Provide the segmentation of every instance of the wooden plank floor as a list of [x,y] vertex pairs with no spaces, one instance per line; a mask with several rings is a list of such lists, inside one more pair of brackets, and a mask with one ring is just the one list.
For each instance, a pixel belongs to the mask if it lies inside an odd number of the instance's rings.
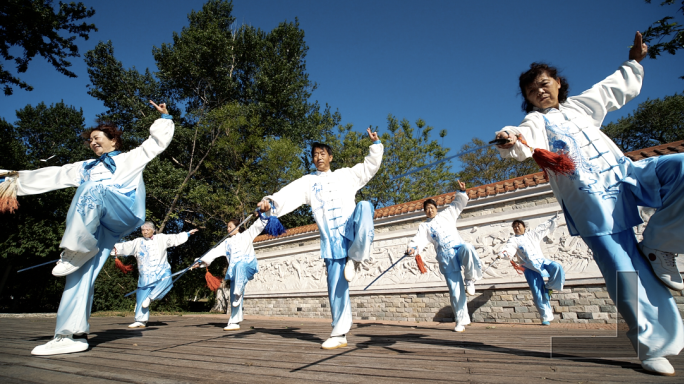
[[[615,330],[584,328],[580,325],[553,324],[549,327],[533,325],[473,324],[463,333],[453,333],[453,324],[424,323],[418,324],[366,322],[355,324],[348,338],[349,347],[330,351],[320,349],[320,343],[330,334],[330,322],[318,320],[246,318],[240,331],[224,332],[227,316],[154,316],[146,329],[127,329],[133,318],[111,317],[91,319],[90,349],[82,353],[35,358],[29,354],[33,347],[50,340],[55,320],[47,318],[0,318],[4,337],[0,349],[0,383],[100,383],[123,382],[158,383],[204,382],[295,383],[307,382],[370,383],[461,382],[484,383],[520,383],[553,382],[586,383],[604,382],[682,383],[682,376],[666,377],[650,375],[643,372],[625,338],[615,336]],[[684,355],[670,358],[676,370],[684,376]],[[552,335],[555,348],[551,357]]]

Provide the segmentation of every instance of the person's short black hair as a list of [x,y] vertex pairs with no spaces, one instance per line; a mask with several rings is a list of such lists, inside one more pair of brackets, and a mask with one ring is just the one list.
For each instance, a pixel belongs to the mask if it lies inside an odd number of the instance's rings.
[[521,220],[517,219],[513,221],[511,226],[513,227],[514,226],[518,223],[522,225],[522,226],[526,228],[526,226],[524,222]]
[[526,99],[526,88],[536,80],[539,75],[545,73],[550,77],[560,80],[561,85],[558,96],[558,102],[562,103],[566,101],[568,97],[569,85],[565,77],[560,76],[557,68],[544,63],[533,62],[530,66],[529,70],[521,74],[519,78],[519,85],[521,94],[523,97],[522,110],[528,113],[533,111],[534,106]]
[[437,202],[433,199],[430,198],[430,199],[425,200],[423,204],[423,209],[425,210],[428,204],[432,204],[433,205],[437,208]]
[[311,155],[312,159],[314,155],[314,150],[317,148],[321,148],[325,150],[328,154],[330,156],[332,156],[333,155],[332,148],[326,144],[317,142],[315,142],[311,144]]

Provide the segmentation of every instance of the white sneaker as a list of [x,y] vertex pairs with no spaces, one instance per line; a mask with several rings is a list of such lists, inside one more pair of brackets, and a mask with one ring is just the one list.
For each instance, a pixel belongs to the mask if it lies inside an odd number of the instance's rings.
[[641,251],[643,256],[649,261],[652,268],[657,277],[667,286],[672,289],[678,291],[684,290],[684,283],[676,264],[676,260],[677,254],[669,252],[661,251],[652,249],[643,245],[643,243],[639,243],[639,248]]
[[657,357],[655,358],[651,358],[641,361],[642,368],[648,372],[660,375],[669,376],[675,376],[675,371],[673,367],[666,358],[662,357]]
[[457,325],[454,329],[455,332],[464,332],[465,330],[465,326],[463,325]]
[[348,258],[344,269],[344,276],[347,281],[350,282],[355,278],[356,272],[356,262]]
[[54,339],[47,343],[36,347],[32,350],[31,354],[41,356],[62,354],[80,352],[87,350],[89,345],[86,339],[73,339],[72,335],[57,335]]
[[242,301],[242,295],[236,294],[235,295],[235,299],[232,303],[232,306],[235,307],[239,307]]
[[57,265],[53,268],[52,273],[55,276],[65,276],[70,274],[76,271],[88,261],[96,254],[98,250],[86,253],[76,252],[64,249],[60,255],[61,259],[57,263]]
[[225,327],[223,328],[225,332],[226,331],[233,331],[240,330],[240,325],[236,323],[230,324],[230,323]]
[[347,343],[346,336],[332,336],[324,342],[321,346],[322,349],[326,349],[329,350],[343,347],[347,347]]
[[128,328],[145,328],[146,326],[146,322],[140,322],[136,321],[128,326]]
[[151,302],[150,298],[149,297],[145,299],[142,304],[142,308],[148,308]]
[[465,280],[465,287],[466,293],[470,296],[476,295],[475,294],[476,291],[475,288],[474,280]]

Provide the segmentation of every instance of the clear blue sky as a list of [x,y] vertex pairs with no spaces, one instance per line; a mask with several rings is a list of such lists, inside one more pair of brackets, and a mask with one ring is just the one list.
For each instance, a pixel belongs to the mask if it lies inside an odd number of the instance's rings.
[[[649,5],[642,0],[506,1],[435,1],[375,0],[317,1],[235,0],[233,13],[239,23],[270,30],[280,22],[298,18],[310,49],[306,61],[310,79],[319,85],[311,98],[340,111],[343,124],[352,123],[359,131],[372,124],[384,132],[388,113],[414,122],[421,117],[437,131],[445,129],[449,132],[443,144],[455,151],[474,137],[489,139],[500,126],[518,124],[523,117],[517,92],[517,77],[533,61],[546,61],[560,67],[571,85],[570,95],[579,93],[610,74],[625,60],[636,30],[644,30],[653,22],[667,15],[675,16],[676,6],[661,7],[658,0]],[[99,41],[112,40],[117,58],[127,67],[156,70],[151,48],[172,40],[172,33],[187,25],[187,14],[203,5],[202,0],[138,1],[123,0],[107,1],[84,0],[84,4],[97,10],[92,20],[100,30],[87,41],[77,40],[82,55]],[[11,122],[16,121],[15,110],[30,104],[63,102],[83,109],[87,124],[92,124],[96,115],[105,111],[100,102],[87,95],[88,76],[82,57],[71,60],[78,79],[68,78],[58,73],[41,58],[35,58],[22,78],[36,88],[32,93],[18,90],[11,97],[0,96],[0,116]],[[658,98],[684,91],[684,51],[675,56],[666,54],[657,60],[644,59],[645,82],[640,96],[621,110],[608,115],[606,122],[614,121],[632,111],[647,98]],[[684,22],[678,13],[675,20]]]

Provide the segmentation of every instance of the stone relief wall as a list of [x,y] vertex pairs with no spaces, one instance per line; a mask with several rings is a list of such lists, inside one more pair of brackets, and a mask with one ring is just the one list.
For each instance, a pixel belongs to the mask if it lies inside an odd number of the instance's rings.
[[[421,219],[387,228],[377,230],[370,258],[364,262],[351,285],[352,292],[360,292],[398,260],[397,265],[379,278],[366,292],[370,293],[385,292],[401,292],[407,289],[446,289],[444,279],[439,270],[432,245],[421,254],[427,268],[427,273],[421,274],[413,257],[402,257],[410,240],[414,234]],[[257,250],[259,261],[259,272],[247,287],[247,296],[271,296],[325,294],[327,290],[325,266],[318,249],[318,240],[295,243],[288,246],[280,245]],[[479,253],[484,269],[490,265],[505,242],[512,234],[511,223],[514,218],[523,218],[529,230],[550,219],[557,214],[557,203],[549,203],[549,198],[540,198],[540,205],[523,206],[512,204],[497,207],[499,212],[492,211],[491,206],[487,215],[478,215],[478,211],[465,212],[459,220],[459,231],[464,240],[474,245]],[[592,257],[591,252],[581,238],[570,236],[561,213],[559,223],[555,232],[543,240],[542,247],[545,256],[562,264],[566,273],[567,284],[572,285],[572,279],[602,278],[600,272]],[[524,276],[516,272],[507,260],[499,260],[493,267],[488,269],[483,279],[477,282],[479,289],[488,288],[494,284],[525,283]],[[653,210],[644,210],[642,215],[647,221]],[[638,238],[646,225],[641,225],[635,229]]]

